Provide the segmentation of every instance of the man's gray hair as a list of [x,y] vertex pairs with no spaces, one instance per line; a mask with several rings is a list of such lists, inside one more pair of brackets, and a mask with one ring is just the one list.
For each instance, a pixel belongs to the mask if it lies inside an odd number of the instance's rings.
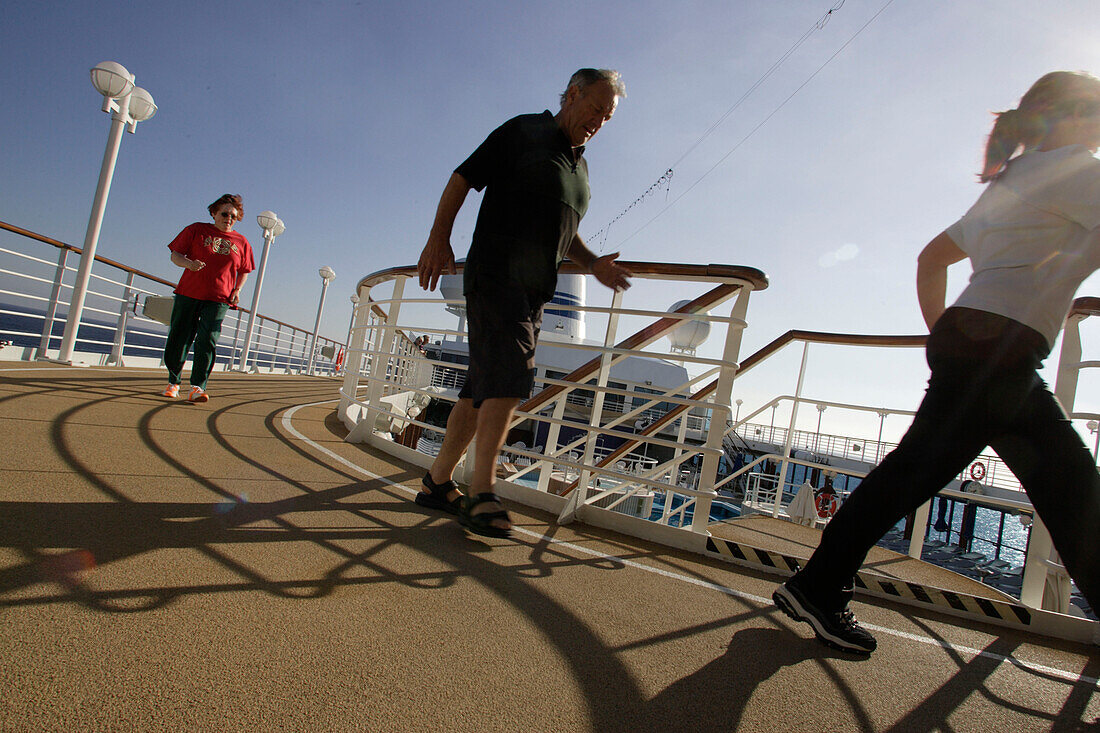
[[594,83],[602,81],[608,82],[618,97],[626,97],[625,85],[619,72],[615,70],[606,69],[582,68],[572,75],[565,91],[561,94],[560,101],[564,104],[569,89],[575,87],[582,92],[588,86]]

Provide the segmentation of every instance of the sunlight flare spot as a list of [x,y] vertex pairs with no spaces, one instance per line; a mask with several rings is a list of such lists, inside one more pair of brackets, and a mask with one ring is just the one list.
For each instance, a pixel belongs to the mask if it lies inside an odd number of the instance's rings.
[[215,505],[215,512],[218,514],[225,514],[237,507],[248,503],[248,498],[246,493],[243,493],[230,500],[220,502]]
[[830,268],[841,262],[849,261],[855,259],[858,255],[860,250],[858,246],[852,243],[846,243],[834,251],[828,252],[820,256],[818,262],[820,267],[825,268]]

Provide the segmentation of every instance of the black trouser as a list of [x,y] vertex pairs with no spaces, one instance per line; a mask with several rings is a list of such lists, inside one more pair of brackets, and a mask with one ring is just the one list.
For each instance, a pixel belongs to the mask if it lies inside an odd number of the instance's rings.
[[791,580],[823,610],[840,610],[852,596],[852,580],[872,546],[898,521],[927,501],[968,466],[987,445],[992,447],[1018,478],[1049,531],[1067,569],[1092,607],[1100,609],[1100,558],[1095,537],[1100,524],[1100,479],[1092,455],[1037,372],[1049,350],[1040,334],[1012,320],[970,309],[950,308],[934,326],[927,345],[927,358],[931,371],[928,389],[912,424],[898,446],[860,484],[825,528],[820,545],[804,568]]

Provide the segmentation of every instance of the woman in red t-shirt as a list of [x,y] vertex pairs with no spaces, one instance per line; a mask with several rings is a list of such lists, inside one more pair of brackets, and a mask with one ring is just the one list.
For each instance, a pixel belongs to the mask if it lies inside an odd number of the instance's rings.
[[232,228],[244,213],[241,195],[225,194],[208,206],[214,224],[196,222],[185,228],[169,245],[172,263],[183,268],[184,272],[175,290],[175,298],[164,355],[165,363],[169,371],[169,383],[163,394],[166,398],[178,397],[182,371],[193,343],[194,353],[190,378],[191,390],[187,399],[192,402],[207,402],[206,384],[215,362],[217,342],[220,336],[222,322],[229,307],[237,304],[248,273],[254,269],[253,251],[247,239]]

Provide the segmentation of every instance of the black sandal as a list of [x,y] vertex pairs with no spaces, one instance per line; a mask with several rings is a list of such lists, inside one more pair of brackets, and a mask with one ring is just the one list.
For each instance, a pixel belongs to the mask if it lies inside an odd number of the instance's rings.
[[459,496],[452,500],[447,499],[448,494],[452,491],[458,490],[458,485],[452,479],[438,484],[434,482],[429,471],[422,480],[422,485],[426,490],[417,493],[414,500],[416,504],[428,508],[445,512],[454,515],[458,514],[461,507],[463,496],[460,491]]
[[463,527],[476,534],[489,537],[500,538],[511,538],[511,529],[503,529],[491,523],[495,520],[503,520],[512,522],[506,510],[484,512],[472,515],[472,510],[480,504],[492,502],[499,503],[499,499],[493,492],[485,492],[472,497],[464,497],[465,500],[461,502],[458,518]]

